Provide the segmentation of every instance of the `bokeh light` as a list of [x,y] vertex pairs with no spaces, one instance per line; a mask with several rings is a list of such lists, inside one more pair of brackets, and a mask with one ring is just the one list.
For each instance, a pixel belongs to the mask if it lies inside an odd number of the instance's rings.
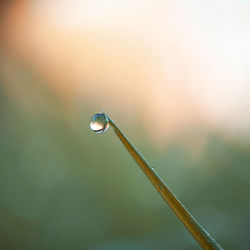
[[199,1],[108,0],[104,1],[54,0],[13,0],[0,3],[0,160],[0,187],[1,249],[195,249],[195,243],[145,178],[111,130],[101,136],[91,133],[89,126],[90,116],[104,109],[117,123],[196,218],[225,249],[247,249],[249,245],[249,202],[247,198],[250,190],[248,178],[250,171],[250,110],[250,52],[249,48],[250,2],[241,0]]

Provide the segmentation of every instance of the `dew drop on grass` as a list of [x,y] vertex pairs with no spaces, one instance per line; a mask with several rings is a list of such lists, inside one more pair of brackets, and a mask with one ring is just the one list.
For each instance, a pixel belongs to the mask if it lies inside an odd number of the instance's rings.
[[90,126],[90,127],[94,132],[98,133],[102,133],[106,131],[108,129],[109,125],[109,120],[108,116],[104,113],[98,113],[94,115],[93,115],[91,119]]

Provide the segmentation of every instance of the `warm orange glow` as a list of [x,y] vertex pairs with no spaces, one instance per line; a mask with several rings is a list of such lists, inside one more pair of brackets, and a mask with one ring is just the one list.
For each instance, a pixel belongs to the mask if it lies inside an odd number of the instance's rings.
[[[86,96],[105,109],[113,112],[130,114],[142,117],[149,133],[158,140],[166,136],[199,124],[207,126],[240,127],[247,128],[250,116],[241,110],[249,106],[249,65],[250,55],[248,47],[250,42],[248,15],[246,9],[250,10],[249,4],[242,2],[237,5],[232,3],[224,4],[223,11],[218,9],[210,16],[214,9],[204,11],[202,4],[195,1],[188,5],[182,1],[160,1],[158,5],[153,1],[146,1],[142,3],[138,1],[110,1],[98,5],[91,1],[62,1],[59,7],[56,1],[17,1],[12,4],[5,19],[5,28],[3,32],[2,45],[6,56],[12,56],[25,63],[34,71],[41,75],[63,98],[70,99],[84,98]],[[228,25],[226,20],[230,20],[235,25]],[[220,2],[213,4],[220,8]],[[234,13],[232,21],[230,12]]]

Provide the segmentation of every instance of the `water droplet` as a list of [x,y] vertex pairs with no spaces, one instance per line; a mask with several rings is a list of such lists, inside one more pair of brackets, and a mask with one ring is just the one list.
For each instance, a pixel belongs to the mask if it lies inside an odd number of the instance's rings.
[[98,113],[94,115],[93,115],[91,119],[90,126],[90,127],[94,132],[98,133],[102,133],[106,131],[108,129],[109,125],[109,120],[108,116],[104,113]]

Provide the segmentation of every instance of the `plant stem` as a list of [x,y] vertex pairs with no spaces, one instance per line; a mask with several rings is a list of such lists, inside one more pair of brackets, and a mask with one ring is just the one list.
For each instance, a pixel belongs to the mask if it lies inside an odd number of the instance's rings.
[[220,245],[209,235],[188,211],[169,188],[155,171],[147,162],[141,154],[137,150],[135,147],[122,132],[118,127],[112,120],[109,116],[110,124],[118,137],[144,173],[162,197],[167,203],[176,215],[203,249],[222,249]]

